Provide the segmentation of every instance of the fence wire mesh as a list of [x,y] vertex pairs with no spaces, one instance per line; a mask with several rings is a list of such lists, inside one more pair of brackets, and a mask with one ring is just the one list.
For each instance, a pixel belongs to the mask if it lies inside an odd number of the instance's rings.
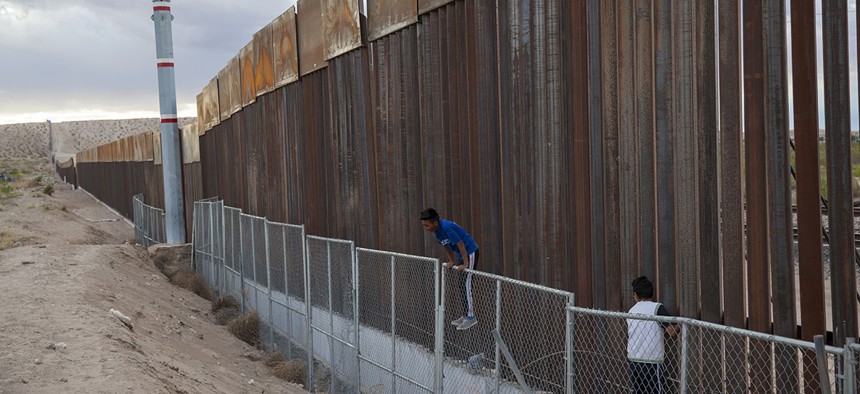
[[145,247],[148,247],[155,244],[164,243],[166,239],[164,227],[165,218],[163,210],[145,204],[143,194],[138,194],[133,197],[133,207],[134,223],[136,240]]
[[[195,266],[215,289],[241,300],[243,312],[254,310],[262,317],[261,336],[269,349],[301,362],[310,378],[305,387],[314,392],[367,392],[374,393],[451,392],[511,393],[520,392],[630,392],[642,387],[660,385],[662,392],[857,392],[860,345],[850,344],[843,349],[827,346],[817,354],[813,344],[683,318],[653,317],[572,307],[573,294],[477,271],[441,270],[437,259],[356,248],[352,242],[305,235],[304,226],[287,225],[244,214],[217,201],[200,201],[194,207],[193,237]],[[152,242],[163,235],[163,212],[144,205],[142,197],[134,199],[135,231],[139,238]],[[477,322],[467,328],[450,324],[471,311]],[[675,335],[664,333],[671,326]]]
[[819,371],[817,355],[813,344],[684,318],[657,317],[575,308],[570,308],[573,313],[573,350],[571,355],[574,367],[574,386],[577,392],[650,392],[656,388],[663,392],[717,393],[736,392],[855,392],[843,390],[842,349],[829,347],[820,355],[827,368],[826,372]]

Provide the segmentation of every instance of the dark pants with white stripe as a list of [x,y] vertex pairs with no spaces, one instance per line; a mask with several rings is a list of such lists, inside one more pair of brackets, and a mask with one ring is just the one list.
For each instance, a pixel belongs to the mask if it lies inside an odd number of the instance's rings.
[[[463,316],[474,317],[474,313],[472,291],[472,272],[465,275],[459,275],[458,282],[464,304],[465,312]],[[476,250],[474,253],[470,254],[468,269],[476,269],[479,256],[479,250]]]
[[631,392],[637,394],[658,394],[666,392],[665,376],[664,376],[662,363],[646,363],[629,361],[629,370],[630,376]]

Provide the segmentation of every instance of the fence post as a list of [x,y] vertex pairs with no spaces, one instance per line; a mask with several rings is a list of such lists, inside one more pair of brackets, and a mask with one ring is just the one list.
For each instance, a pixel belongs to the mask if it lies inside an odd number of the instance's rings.
[[314,392],[314,383],[313,366],[314,362],[313,339],[313,334],[311,322],[312,316],[312,305],[310,295],[310,273],[308,249],[308,239],[303,226],[302,231],[302,236],[304,253],[303,260],[303,268],[306,311],[305,318],[306,319],[307,341],[306,349],[308,361],[308,392]]
[[444,389],[443,381],[444,363],[444,315],[445,311],[444,282],[444,277],[439,260],[437,259],[434,265],[435,280],[434,281],[436,306],[435,327],[435,352],[434,391],[436,393],[442,393]]
[[241,302],[241,313],[245,315],[246,307],[246,298],[245,283],[244,279],[245,277],[244,268],[245,264],[244,259],[244,245],[243,238],[245,230],[244,227],[244,220],[242,220],[242,216],[240,212],[239,217],[239,236],[240,254],[239,254],[241,262],[240,263],[240,283],[239,290]]
[[680,366],[681,364],[680,379],[680,385],[679,392],[683,394],[687,392],[688,376],[688,372],[687,370],[689,357],[688,353],[689,349],[689,327],[685,321],[682,325],[682,334],[681,332],[682,340],[681,359]]
[[392,393],[396,393],[396,349],[396,316],[395,293],[395,289],[396,285],[395,280],[395,257],[391,255],[390,264],[390,287],[391,291],[390,298],[391,316],[392,354],[391,358],[392,364]]
[[273,311],[271,273],[271,263],[269,250],[270,246],[269,242],[270,238],[269,224],[268,220],[264,220],[263,224],[264,226],[264,248],[265,254],[268,297],[268,304],[269,336],[270,342],[269,347],[271,352],[275,352],[273,326],[274,324]]
[[329,344],[329,361],[331,366],[330,369],[331,380],[330,387],[335,387],[336,374],[335,361],[335,342],[334,338],[335,332],[334,319],[333,302],[332,279],[332,267],[331,244],[331,240],[326,240],[327,254],[327,277],[328,287],[327,291],[328,295],[328,305],[329,309],[328,311],[330,323],[330,332],[328,336]]
[[353,311],[355,322],[355,331],[354,335],[356,356],[356,373],[358,392],[361,388],[360,357],[361,359],[360,336],[359,300],[359,282],[358,265],[357,252],[354,243],[351,243],[352,266],[353,292]]
[[568,295],[567,307],[565,307],[566,315],[565,359],[566,377],[566,393],[571,394],[573,393],[573,381],[574,377],[573,368],[573,330],[574,324],[573,313],[570,307],[574,307],[574,294],[572,293]]
[[[217,273],[215,257],[215,235],[214,212],[213,203],[206,203],[207,210],[209,215],[208,241],[209,247],[209,255],[207,259],[210,263],[208,268],[211,270],[212,280],[217,282]],[[213,283],[213,287],[217,289],[215,283]],[[192,236],[193,239],[193,233]]]
[[846,338],[846,343],[844,347],[843,358],[843,393],[857,393],[856,368],[854,354],[852,346],[856,343],[854,338]]
[[823,394],[831,394],[831,388],[829,380],[829,371],[827,366],[827,362],[825,350],[825,344],[823,335],[815,335],[814,338],[815,350],[818,368],[821,390]]
[[[500,280],[496,280],[496,292],[495,296],[496,302],[495,301],[496,315],[495,330],[500,333],[501,331],[501,304],[502,284]],[[499,393],[501,384],[501,356],[499,343],[495,341],[495,361],[496,369],[495,384],[496,388],[494,392]]]
[[292,313],[289,288],[288,263],[286,234],[288,227],[284,227],[282,233],[282,260],[284,263],[283,267],[284,273],[284,289],[286,305],[285,313],[287,340],[287,345],[286,350],[288,359],[292,361],[292,342],[291,338],[293,337],[292,328]]

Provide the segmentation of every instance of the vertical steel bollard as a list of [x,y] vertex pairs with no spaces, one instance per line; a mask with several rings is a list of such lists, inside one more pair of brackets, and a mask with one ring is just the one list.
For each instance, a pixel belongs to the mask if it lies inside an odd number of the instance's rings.
[[681,360],[680,385],[679,392],[683,394],[687,392],[688,376],[687,367],[688,369],[689,333],[689,329],[686,322],[682,326],[682,339]]
[[[502,284],[500,280],[496,280],[496,291],[495,295],[496,303],[495,301],[496,315],[495,330],[501,334],[501,304]],[[495,350],[494,354],[495,358],[496,373],[495,380],[495,392],[499,394],[501,385],[501,355],[499,343],[494,341]]]
[[273,312],[271,273],[271,263],[269,250],[270,246],[269,242],[270,238],[269,224],[267,219],[263,221],[264,228],[264,237],[266,269],[268,300],[268,309],[269,337],[270,341],[269,348],[271,352],[275,352],[274,343],[274,338],[273,327],[274,323]]
[[390,263],[390,286],[391,292],[390,296],[391,318],[391,336],[392,354],[391,358],[392,364],[392,371],[391,375],[392,383],[392,392],[396,394],[396,370],[397,372],[396,363],[396,316],[395,293],[395,260],[394,256],[391,256]]
[[568,295],[567,304],[565,308],[566,314],[566,334],[565,338],[566,342],[565,347],[566,389],[566,393],[570,394],[574,393],[573,388],[574,375],[573,368],[573,336],[574,322],[573,313],[570,308],[574,306],[575,299],[575,295],[572,293]]
[[314,361],[313,338],[312,326],[311,322],[312,316],[312,306],[310,296],[310,271],[308,249],[308,240],[303,226],[302,231],[303,253],[303,266],[306,314],[305,318],[306,322],[306,330],[307,340],[306,349],[308,361],[308,392],[314,392],[314,384],[313,365]]
[[434,267],[434,280],[436,309],[435,322],[435,360],[434,383],[434,393],[443,393],[444,351],[444,284],[443,280],[444,276],[441,268],[441,264],[437,258]]

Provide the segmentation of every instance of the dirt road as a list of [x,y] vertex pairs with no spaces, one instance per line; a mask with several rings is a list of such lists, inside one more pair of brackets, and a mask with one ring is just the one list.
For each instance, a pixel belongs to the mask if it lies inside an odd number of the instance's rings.
[[[155,268],[144,248],[134,244],[132,227],[82,191],[75,191],[60,183],[43,159],[0,159],[0,175],[14,172],[16,180],[10,184],[0,182],[0,393],[304,393],[303,389],[275,377],[260,359],[261,353],[235,338],[223,326],[214,325],[209,302],[186,290],[175,287]],[[131,319],[132,332],[111,309]],[[44,188],[53,182],[54,192],[49,196]]]

